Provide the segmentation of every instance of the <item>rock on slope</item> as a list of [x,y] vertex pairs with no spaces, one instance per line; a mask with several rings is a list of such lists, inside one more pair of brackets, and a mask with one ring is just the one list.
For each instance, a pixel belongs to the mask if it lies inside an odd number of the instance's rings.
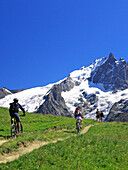
[[128,63],[122,58],[118,61],[111,52],[109,56],[109,57],[101,66],[97,67],[97,69],[93,71],[91,77],[91,81],[94,83],[102,83],[104,86],[105,90],[112,90],[114,91],[119,90],[123,90],[128,88]]
[[124,122],[128,122],[128,100],[120,100],[120,101],[115,103],[112,107],[109,113],[107,119],[106,117],[106,121],[111,122],[112,121],[121,122],[119,121]]
[[64,81],[59,84],[54,85],[47,95],[44,96],[45,102],[38,108],[37,113],[50,114],[52,114],[60,116],[66,116],[70,117],[72,114],[70,110],[66,105],[64,99],[61,95],[62,90],[63,91],[67,91],[71,90],[74,86],[74,84],[69,76],[68,78],[64,80]]
[[10,94],[13,94],[24,90],[26,89],[14,90],[10,90],[4,87],[0,89],[0,99],[1,99]]

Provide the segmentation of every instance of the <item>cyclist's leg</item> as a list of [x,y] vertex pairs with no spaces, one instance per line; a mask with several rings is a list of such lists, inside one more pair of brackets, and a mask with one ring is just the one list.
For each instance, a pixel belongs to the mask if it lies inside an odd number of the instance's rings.
[[11,117],[11,123],[12,125],[14,121],[14,117]]
[[11,120],[11,124],[13,124],[15,115],[12,113],[10,113]]
[[18,133],[20,133],[20,122],[17,122],[18,126]]
[[83,123],[83,122],[82,118],[81,121],[81,127]]
[[76,120],[76,129],[77,127],[77,118]]
[[76,118],[76,129],[77,127],[77,121],[78,119],[82,120],[82,118],[78,116]]
[[17,122],[18,128],[18,133],[20,133],[20,118],[18,113],[15,113],[15,117]]

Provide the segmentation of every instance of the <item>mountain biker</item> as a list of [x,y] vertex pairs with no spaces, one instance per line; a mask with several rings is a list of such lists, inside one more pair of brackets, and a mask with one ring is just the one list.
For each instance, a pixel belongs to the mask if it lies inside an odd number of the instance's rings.
[[77,107],[74,114],[74,118],[76,119],[76,129],[77,127],[77,120],[80,119],[81,121],[81,127],[82,129],[82,124],[83,122],[82,117],[83,119],[83,114],[79,112],[79,108]]
[[96,115],[96,120],[99,121],[100,117],[100,113],[98,109],[97,108]]
[[16,119],[16,120],[18,127],[18,133],[20,133],[20,121],[19,112],[18,114],[19,110],[20,109],[21,109],[23,113],[23,116],[27,115],[25,113],[25,111],[22,106],[18,103],[18,99],[16,98],[14,98],[13,101],[13,103],[10,103],[9,114],[10,112],[11,119],[11,123],[12,125],[15,117]]

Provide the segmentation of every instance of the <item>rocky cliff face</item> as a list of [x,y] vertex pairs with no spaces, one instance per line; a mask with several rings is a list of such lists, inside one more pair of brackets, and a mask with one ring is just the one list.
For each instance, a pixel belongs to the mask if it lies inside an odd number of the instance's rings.
[[15,90],[10,90],[4,87],[0,89],[0,99],[1,99],[10,94],[13,94],[24,90],[25,89]]
[[71,90],[74,86],[74,84],[71,78],[69,76],[68,78],[59,84],[54,85],[52,88],[45,97],[44,96],[45,101],[39,108],[37,111],[37,113],[50,114],[61,116],[65,116],[70,117],[72,116],[72,114],[69,108],[67,107],[63,98],[61,95],[62,90],[63,91],[67,91]]
[[106,121],[111,122],[111,121],[122,122],[128,122],[128,100],[120,100],[120,101],[115,103],[112,107],[107,118],[106,117]]
[[98,98],[96,95],[96,94],[87,95],[87,93],[86,92],[82,92],[82,94],[80,98],[78,98],[78,100],[79,102],[75,104],[75,107],[79,107],[81,112],[84,114],[82,115],[87,115],[85,114],[90,113],[95,110],[98,106],[97,104]]
[[91,76],[91,80],[92,82],[97,84],[98,83],[102,83],[104,86],[105,90],[112,90],[114,91],[119,90],[123,90],[128,88],[128,63],[122,58],[121,57],[119,61],[117,60],[116,59],[112,53],[110,53],[109,58],[103,64],[98,67],[97,68],[94,72],[92,72]]
[[6,95],[11,94],[11,92],[5,88],[4,87],[0,89],[0,99],[4,98]]

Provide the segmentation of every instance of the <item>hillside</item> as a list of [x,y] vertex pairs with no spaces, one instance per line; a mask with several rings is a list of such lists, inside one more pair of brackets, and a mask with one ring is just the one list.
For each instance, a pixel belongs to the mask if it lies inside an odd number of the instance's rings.
[[[26,141],[27,142],[31,142],[35,140],[39,140],[41,141],[45,139],[45,141],[50,141],[57,138],[59,137],[60,138],[66,137],[74,135],[74,132],[76,135],[75,124],[75,119],[73,118],[69,118],[60,116],[46,115],[31,113],[27,113],[25,117],[23,115],[22,117],[22,112],[20,112],[20,116],[24,129],[24,133],[22,137],[23,141],[20,142],[22,142]],[[9,112],[8,109],[4,108],[0,108],[0,117],[1,121],[0,132],[0,140],[7,139],[5,140],[11,139],[10,128],[11,128]],[[10,147],[9,150],[12,149],[12,152],[17,142],[21,140],[20,138],[21,136],[20,134],[18,138],[16,140],[11,140],[13,146]],[[88,120],[83,123],[83,127],[87,126],[94,123],[96,121],[92,120]],[[2,152],[2,150],[0,147],[0,151]],[[60,133],[61,129],[63,131]],[[55,133],[50,133],[53,132]]]
[[[0,133],[1,131],[0,141],[7,138],[6,142],[0,145],[0,151],[1,157],[9,155],[15,155],[20,149],[25,150],[25,148],[32,146],[35,143],[45,142],[47,144],[27,154],[20,156],[19,159],[6,163],[0,163],[0,169],[49,169],[128,169],[128,148],[127,150],[128,142],[128,123],[102,123],[91,120],[84,119],[83,127],[94,124],[93,125],[86,134],[76,135],[75,124],[75,120],[71,118],[61,117],[49,115],[43,115],[37,114],[27,113],[26,117],[21,117],[24,128],[24,134],[19,136],[15,139],[10,139],[10,119],[8,115],[8,109],[0,108],[0,116],[1,122]],[[55,143],[52,142],[58,139],[62,139]]]

